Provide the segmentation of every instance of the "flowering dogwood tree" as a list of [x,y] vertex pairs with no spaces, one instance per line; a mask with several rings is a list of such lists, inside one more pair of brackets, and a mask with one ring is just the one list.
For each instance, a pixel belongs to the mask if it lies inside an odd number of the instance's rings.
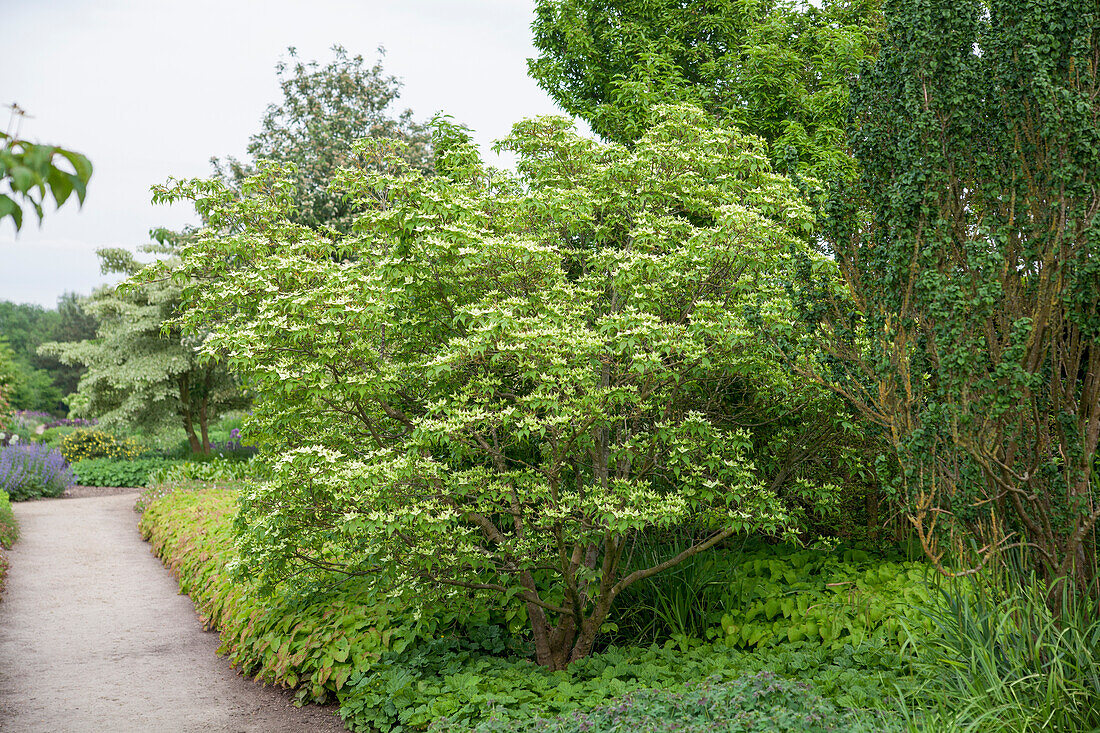
[[[434,122],[435,175],[375,167],[345,171],[333,186],[364,209],[351,234],[333,243],[289,221],[296,193],[276,165],[246,182],[243,199],[214,180],[176,183],[157,196],[192,199],[211,228],[181,249],[187,325],[211,331],[204,346],[226,356],[259,396],[251,429],[274,456],[272,476],[244,496],[237,524],[243,564],[271,583],[314,568],[363,574],[418,594],[490,594],[527,617],[539,662],[557,670],[587,655],[616,598],[625,588],[743,531],[785,533],[794,526],[794,501],[826,500],[830,490],[788,471],[781,482],[760,467],[756,429],[769,415],[814,398],[790,382],[758,332],[762,324],[779,333],[790,323],[790,255],[806,247],[796,235],[812,229],[810,210],[787,180],[772,173],[762,141],[715,125],[696,107],[667,107],[632,150],[579,137],[562,118],[521,121],[499,146],[518,155],[517,175],[487,169],[464,129],[442,119]],[[694,541],[655,564],[642,566],[630,555],[643,532],[687,526]],[[371,140],[362,152],[388,156],[393,169],[402,166],[393,141]]]

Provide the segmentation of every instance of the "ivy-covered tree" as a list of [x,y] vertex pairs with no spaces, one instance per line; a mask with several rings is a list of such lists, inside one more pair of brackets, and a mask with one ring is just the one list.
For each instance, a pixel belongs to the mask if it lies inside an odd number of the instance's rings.
[[882,0],[828,0],[812,4],[787,0],[709,0],[700,3],[677,0],[537,0],[533,42],[542,55],[528,61],[530,74],[565,111],[583,118],[603,138],[628,145],[642,135],[655,104],[686,102],[702,107],[715,118],[769,141],[771,158],[781,171],[798,171],[822,178],[854,175],[854,166],[845,149],[849,81],[862,61],[874,55]]
[[[80,380],[77,393],[70,398],[74,415],[99,418],[102,424],[158,431],[171,426],[183,426],[193,452],[209,453],[208,426],[226,411],[247,406],[249,400],[222,363],[201,351],[203,337],[184,337],[178,329],[164,328],[179,308],[181,286],[168,279],[160,282],[100,288],[87,302],[84,308],[99,320],[96,338],[75,342],[51,342],[41,345],[40,351],[66,364],[81,365],[87,370]],[[142,268],[129,251],[119,249],[100,249],[103,273],[133,274]]]
[[[318,570],[360,574],[417,597],[487,594],[528,620],[539,662],[557,670],[587,655],[621,591],[741,532],[787,533],[805,507],[829,503],[832,487],[808,480],[784,444],[757,446],[760,429],[821,396],[791,380],[757,330],[793,328],[791,254],[806,249],[798,236],[812,229],[812,214],[789,181],[771,172],[763,141],[715,124],[697,107],[666,107],[632,149],[582,139],[559,117],[522,121],[500,146],[519,155],[519,177],[485,168],[465,131],[440,119],[434,125],[435,175],[417,175],[391,154],[394,172],[348,171],[336,185],[362,211],[350,235],[334,242],[287,220],[295,189],[272,170],[245,184],[245,201],[216,182],[184,182],[160,196],[192,199],[211,227],[182,247],[179,271],[189,279],[182,319],[193,332],[213,329],[203,348],[226,357],[255,387],[258,399],[248,430],[273,455],[272,478],[244,495],[237,524],[243,568],[268,583]],[[633,551],[647,533],[674,527],[691,539],[687,545],[643,565]],[[359,150],[385,150],[389,141],[369,140]]]
[[229,157],[224,163],[216,159],[212,161],[218,174],[238,186],[257,170],[258,161],[267,160],[295,165],[294,179],[298,196],[291,216],[294,221],[313,228],[327,226],[345,230],[355,212],[340,194],[328,189],[339,168],[360,164],[353,151],[353,143],[367,137],[399,140],[405,143],[401,157],[415,170],[425,170],[430,163],[430,136],[425,127],[414,120],[410,109],[393,116],[391,108],[399,96],[401,82],[397,77],[385,74],[380,61],[369,67],[361,55],[349,56],[343,47],[333,46],[334,59],[323,66],[316,61],[300,62],[293,47],[288,50],[290,61],[280,61],[276,68],[283,95],[282,103],[269,106],[259,132],[251,137],[247,149],[250,159],[243,162]]
[[867,417],[884,428],[903,467],[897,485],[909,502],[912,521],[933,560],[960,562],[972,542],[985,559],[1008,547],[1021,547],[1048,579],[1071,577],[1074,588],[1100,594],[1097,571],[1097,455],[1100,436],[1100,103],[1100,4],[1061,0],[894,0],[886,5],[887,33],[877,63],[863,72],[853,96],[853,148],[863,173],[858,185],[843,188],[833,197],[827,235],[840,277],[806,301],[828,356],[823,374]]

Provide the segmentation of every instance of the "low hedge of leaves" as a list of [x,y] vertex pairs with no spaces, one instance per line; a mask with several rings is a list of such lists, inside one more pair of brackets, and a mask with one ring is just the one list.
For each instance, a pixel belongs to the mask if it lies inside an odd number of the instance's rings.
[[830,553],[779,546],[753,552],[736,565],[734,577],[722,597],[726,612],[721,615],[719,639],[728,644],[744,648],[765,647],[805,640],[838,649],[846,646],[903,644],[913,630],[931,634],[934,624],[920,609],[930,602],[927,564],[916,562],[884,561],[863,550],[851,549]]
[[10,549],[19,536],[18,525],[12,509],[9,496],[6,491],[0,490],[0,547]]
[[160,458],[140,458],[129,460],[120,460],[113,458],[92,458],[78,461],[71,466],[78,484],[89,486],[128,487],[145,487],[149,482],[150,476],[156,472],[164,470],[170,466],[170,462]]
[[239,482],[258,476],[263,470],[259,461],[249,459],[245,460],[217,457],[203,461],[173,461],[154,471],[150,476],[149,485],[194,481],[217,483],[226,483]]
[[297,690],[298,701],[327,702],[340,693],[355,670],[370,668],[386,650],[402,650],[417,641],[430,638],[447,626],[468,618],[479,619],[479,613],[456,604],[451,611],[428,616],[409,613],[402,604],[368,591],[362,583],[337,579],[331,588],[304,593],[291,591],[262,598],[248,581],[235,581],[229,568],[235,557],[231,524],[237,505],[237,491],[209,489],[190,491],[174,491],[148,503],[139,524],[142,534],[152,545],[153,551],[178,577],[181,591],[191,596],[205,628],[219,628],[223,642],[220,650],[239,671],[264,682]]
[[[820,714],[832,730],[890,730],[897,720],[860,709],[891,708],[898,689],[914,685],[912,661],[904,649],[869,638],[862,643],[834,645],[805,639],[747,649],[719,641],[682,638],[659,645],[610,647],[557,673],[529,662],[526,647],[506,630],[506,620],[460,602],[436,613],[409,613],[397,599],[378,597],[354,580],[335,581],[329,590],[298,593],[286,589],[264,599],[248,581],[235,580],[230,569],[235,557],[231,525],[236,508],[236,491],[206,489],[173,492],[149,502],[139,526],[157,554],[179,577],[181,591],[190,594],[206,627],[218,627],[230,662],[244,673],[269,683],[298,689],[298,701],[338,699],[345,722],[352,731],[424,730],[435,724],[449,730],[466,729],[492,719],[485,730],[503,730],[540,717],[567,716],[608,704],[621,697],[652,688],[692,695],[684,689],[709,679],[729,695],[746,688],[736,680],[765,672],[787,678],[812,680],[812,692],[828,703],[809,697],[780,705],[794,721]],[[877,720],[877,728],[841,727],[851,721]],[[544,730],[604,730],[550,726]]]

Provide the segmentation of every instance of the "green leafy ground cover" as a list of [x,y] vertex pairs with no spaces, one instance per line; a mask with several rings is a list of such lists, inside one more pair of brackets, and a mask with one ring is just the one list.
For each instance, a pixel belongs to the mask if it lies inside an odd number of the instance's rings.
[[[808,685],[799,689],[782,682],[766,704],[786,710],[791,721],[812,714],[834,730],[887,730],[898,722],[890,711],[900,688],[912,687],[915,677],[911,658],[884,618],[873,621],[875,603],[892,613],[885,597],[919,582],[906,575],[867,574],[875,559],[851,555],[810,562],[794,551],[774,557],[774,548],[747,548],[737,553],[747,578],[731,597],[750,599],[743,613],[754,621],[772,611],[768,636],[749,643],[720,622],[711,640],[686,637],[643,645],[613,645],[556,673],[528,661],[528,644],[507,631],[508,618],[461,598],[428,612],[412,610],[395,598],[378,597],[352,578],[306,592],[283,585],[267,598],[259,595],[251,581],[233,577],[234,552],[232,526],[237,500],[236,491],[204,489],[165,494],[148,503],[139,527],[159,557],[179,576],[181,590],[191,596],[206,627],[221,630],[224,652],[236,668],[265,682],[298,689],[299,701],[337,699],[350,730],[423,730],[434,724],[460,730],[493,719],[486,730],[505,730],[510,723],[584,712],[596,721],[602,713],[594,709],[634,692],[657,707],[673,704],[651,688],[695,697],[701,684],[716,685],[715,695],[743,696],[750,682],[737,682],[747,675],[772,674]],[[855,606],[836,633],[794,640],[788,631],[815,617],[813,606],[795,603],[787,616],[783,604],[787,597],[832,593],[834,581],[867,588],[867,603]],[[560,721],[539,730],[580,730]],[[837,605],[848,596],[837,592],[830,611],[838,619]],[[743,726],[732,730],[772,730]]]
[[113,458],[92,458],[75,462],[72,467],[78,483],[87,486],[142,487],[147,485],[150,474],[167,469],[172,462],[159,458],[138,458],[130,460],[121,460]]
[[4,586],[7,567],[7,561],[4,555],[4,550],[9,549],[18,537],[18,526],[11,507],[9,496],[5,491],[0,490],[0,592]]
[[0,490],[0,547],[10,549],[12,545],[18,538],[18,527],[10,502],[10,498],[6,491]]

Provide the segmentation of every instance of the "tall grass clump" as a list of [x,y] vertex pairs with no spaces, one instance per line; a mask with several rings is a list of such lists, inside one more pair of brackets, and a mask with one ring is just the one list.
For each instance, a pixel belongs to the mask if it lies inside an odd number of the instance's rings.
[[1100,619],[1096,599],[1072,592],[1070,583],[1060,582],[1053,587],[1016,563],[997,576],[990,573],[972,576],[969,581],[940,587],[928,612],[941,634],[922,638],[939,673],[926,689],[924,710],[909,711],[913,730],[1023,733],[1043,731],[1083,732],[1100,730]]
[[12,500],[17,501],[45,497],[54,497],[60,495],[75,482],[74,476],[67,462],[58,450],[39,444],[15,444],[0,449],[0,491],[6,492]]

